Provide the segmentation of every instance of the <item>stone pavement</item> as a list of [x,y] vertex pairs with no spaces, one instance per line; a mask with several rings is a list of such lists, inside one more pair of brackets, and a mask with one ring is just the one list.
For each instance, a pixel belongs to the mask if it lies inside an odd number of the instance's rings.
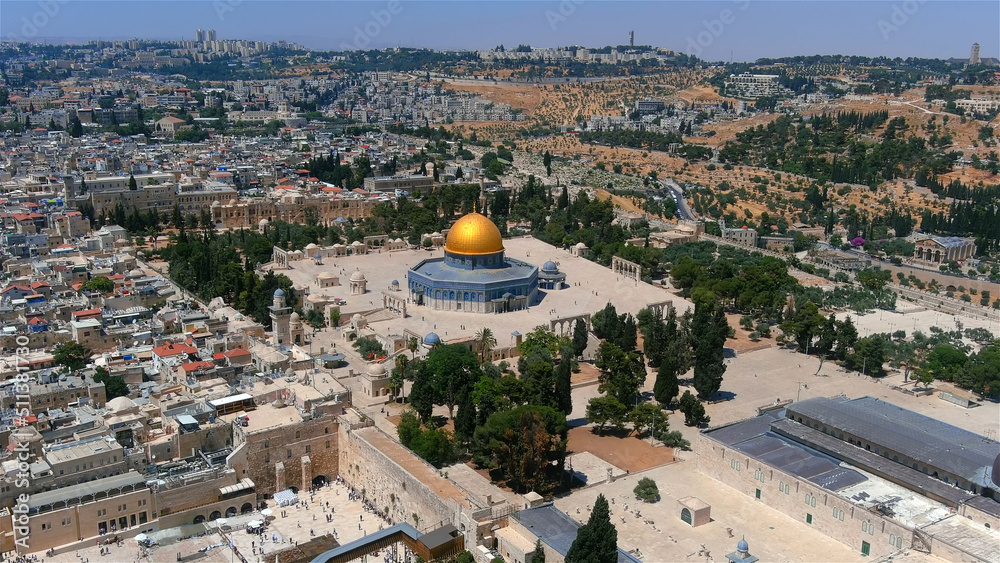
[[[596,485],[556,500],[555,505],[581,523],[586,523],[597,494],[603,494],[611,502],[612,520],[618,532],[618,545],[625,550],[639,549],[639,558],[649,562],[724,561],[727,553],[733,552],[740,538],[745,537],[751,553],[764,561],[846,562],[865,560],[862,556],[839,542],[820,533],[804,523],[799,522],[697,472],[693,461],[672,464],[617,479],[613,483]],[[711,505],[712,522],[694,529],[680,520],[677,499],[693,495]],[[649,477],[658,483],[661,500],[650,504],[635,500],[633,489],[641,477]]]
[[[74,553],[64,554],[48,561],[85,563],[84,558],[94,563],[115,563],[139,560],[150,563],[174,563],[178,561],[204,563],[230,563],[236,559],[228,546],[230,539],[247,561],[261,563],[273,560],[273,554],[295,544],[307,542],[312,535],[334,534],[340,544],[348,543],[389,525],[367,510],[359,500],[350,500],[346,486],[331,484],[318,489],[312,496],[307,492],[300,492],[298,505],[281,508],[275,507],[271,500],[268,507],[273,510],[262,542],[260,536],[248,534],[245,530],[245,522],[253,519],[264,520],[260,513],[228,519],[222,530],[215,529],[202,536],[185,539],[169,545],[155,545],[145,554],[141,554],[135,540],[124,542],[122,547],[112,546],[110,555],[100,556],[98,547],[92,546]],[[332,514],[332,523],[326,520],[327,514]],[[215,546],[205,552],[199,551],[209,546]]]

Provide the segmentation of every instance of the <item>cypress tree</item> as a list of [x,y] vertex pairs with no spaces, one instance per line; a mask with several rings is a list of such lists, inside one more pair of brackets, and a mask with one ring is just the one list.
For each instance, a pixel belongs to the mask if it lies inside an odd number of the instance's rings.
[[556,409],[568,416],[572,410],[572,396],[571,391],[572,363],[571,350],[566,348],[561,351],[561,358],[556,370],[555,381]]
[[589,336],[585,320],[580,319],[576,321],[572,338],[573,354],[578,357],[582,355],[586,348]]
[[602,493],[597,498],[587,524],[579,528],[577,537],[569,549],[565,558],[565,563],[614,563],[618,562],[617,543],[617,531],[610,519],[609,503]]
[[543,546],[540,539],[536,540],[535,551],[531,558],[530,563],[545,563],[545,554]]
[[669,406],[679,393],[679,384],[677,374],[673,368],[674,364],[667,362],[662,362],[657,373],[653,391],[655,400],[659,402],[665,408]]
[[468,391],[461,394],[458,399],[457,413],[454,421],[455,429],[455,433],[461,440],[466,441],[471,439],[476,427],[476,410],[472,400],[471,391]]
[[723,311],[715,304],[697,304],[692,324],[692,332],[695,338],[694,343],[695,356],[693,382],[699,398],[706,398],[717,392],[721,387],[723,375],[726,370],[726,366],[724,362],[724,344],[728,334],[728,325]]

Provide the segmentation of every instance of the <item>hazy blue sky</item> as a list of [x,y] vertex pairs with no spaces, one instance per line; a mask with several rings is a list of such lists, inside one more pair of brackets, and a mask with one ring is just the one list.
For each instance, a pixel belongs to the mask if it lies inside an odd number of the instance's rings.
[[547,47],[570,45],[600,46],[626,44],[629,30],[635,30],[636,44],[649,44],[695,54],[707,60],[741,60],[801,54],[847,54],[934,57],[968,57],[971,43],[980,42],[982,56],[1000,56],[1000,3],[995,0],[961,0],[857,1],[821,0],[768,1],[748,0],[696,1],[530,0],[517,1],[431,0],[306,1],[240,0],[149,1],[53,0],[36,1],[0,0],[0,37],[65,40],[146,38],[161,39],[192,39],[196,28],[215,28],[219,39],[287,40],[320,49],[407,46],[443,49],[509,47],[522,43]]

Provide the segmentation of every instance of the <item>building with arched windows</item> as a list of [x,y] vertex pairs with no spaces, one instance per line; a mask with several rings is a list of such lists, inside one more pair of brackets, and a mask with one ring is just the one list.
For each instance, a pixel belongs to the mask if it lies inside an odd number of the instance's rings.
[[448,232],[444,249],[444,256],[423,260],[408,271],[408,288],[412,302],[438,310],[467,311],[481,313],[499,313],[523,309],[535,303],[538,295],[539,273],[537,266],[518,260],[506,257],[500,232],[494,223],[480,213],[470,213],[457,221]]

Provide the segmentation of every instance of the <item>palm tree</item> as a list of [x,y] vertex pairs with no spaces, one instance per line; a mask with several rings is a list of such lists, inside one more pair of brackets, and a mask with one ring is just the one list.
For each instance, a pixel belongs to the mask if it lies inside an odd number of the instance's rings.
[[418,348],[419,344],[417,337],[410,337],[407,342],[407,347],[410,352],[411,350],[411,355],[414,360],[415,358],[415,353]]
[[475,337],[477,348],[480,354],[480,361],[484,362],[497,343],[496,339],[490,329],[485,327],[479,330]]

